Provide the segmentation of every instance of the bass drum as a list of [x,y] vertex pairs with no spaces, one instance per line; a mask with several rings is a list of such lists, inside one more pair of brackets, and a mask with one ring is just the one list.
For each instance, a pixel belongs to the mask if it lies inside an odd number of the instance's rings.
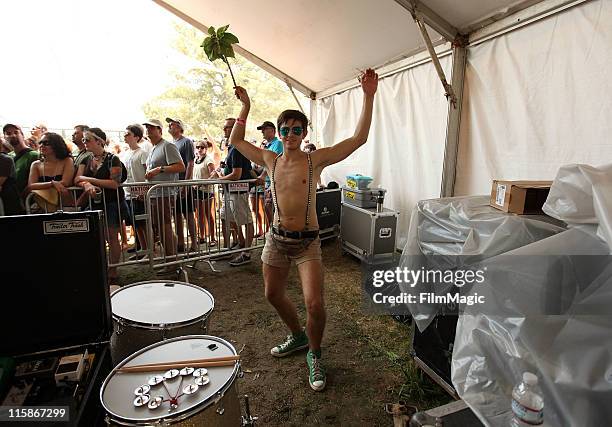
[[208,291],[192,284],[175,281],[147,281],[131,284],[114,292],[111,297],[111,301],[113,324],[113,333],[111,337],[111,354],[112,360],[115,365],[129,355],[153,343],[180,336],[203,334],[208,333],[208,324],[210,316],[214,308],[214,298]]
[[241,412],[235,382],[240,370],[239,361],[231,365],[196,369],[187,366],[174,372],[165,370],[136,373],[116,372],[119,368],[137,365],[219,357],[237,355],[235,348],[229,343],[221,338],[205,335],[195,335],[175,338],[146,347],[126,359],[113,369],[102,385],[100,392],[101,403],[106,413],[106,424],[116,426],[169,425],[178,426],[203,426],[220,427],[241,425]]

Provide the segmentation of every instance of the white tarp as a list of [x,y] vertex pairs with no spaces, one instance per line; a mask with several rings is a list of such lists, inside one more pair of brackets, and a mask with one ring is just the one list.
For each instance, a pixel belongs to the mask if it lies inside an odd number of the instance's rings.
[[612,145],[609,138],[612,133],[612,13],[612,0],[595,0],[554,15],[536,23],[470,48],[468,54],[462,114],[456,187],[455,195],[490,193],[492,179],[552,179],[561,165],[571,163],[602,164],[612,160]]
[[612,418],[612,317],[612,260],[607,242],[612,201],[609,196],[612,192],[612,164],[599,168],[583,165],[569,165],[560,169],[544,208],[548,214],[568,223],[568,230],[494,258],[486,259],[481,266],[487,268],[487,280],[479,286],[479,293],[487,298],[486,305],[467,307],[458,322],[452,361],[452,381],[460,397],[490,426],[507,426],[511,416],[510,403],[511,390],[526,370],[538,375],[544,398],[544,419],[547,426],[575,426],[596,427],[609,425]]
[[[400,268],[416,271],[422,268],[433,270],[443,269],[450,270],[461,268],[470,268],[484,260],[549,237],[564,230],[561,224],[554,223],[544,215],[526,215],[520,216],[506,213],[489,206],[489,196],[468,196],[418,201],[413,213],[407,240],[399,264]],[[407,305],[419,330],[424,331],[443,307],[443,304],[434,302],[417,302]],[[453,282],[433,284],[429,282],[415,285],[407,284],[400,284],[400,290],[417,296],[422,292],[432,292],[438,295],[444,295],[457,289]]]
[[[335,181],[343,185],[347,175],[358,173],[375,178],[370,188],[380,186],[387,189],[385,207],[400,211],[398,230],[398,246],[403,247],[407,236],[410,214],[417,201],[438,196],[440,191],[442,165],[444,152],[447,110],[447,102],[443,95],[443,90],[431,63],[427,63],[380,80],[375,102],[373,120],[367,143],[343,162],[326,168],[323,173],[324,182]],[[318,101],[319,142],[322,147],[333,145],[353,134],[361,111],[363,96],[360,87]],[[450,75],[451,66],[450,55],[440,59],[446,74]]]

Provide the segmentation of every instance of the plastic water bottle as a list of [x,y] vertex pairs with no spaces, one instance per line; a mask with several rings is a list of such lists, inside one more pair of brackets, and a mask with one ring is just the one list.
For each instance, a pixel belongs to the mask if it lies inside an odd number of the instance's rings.
[[523,373],[522,382],[515,386],[512,392],[512,412],[513,416],[509,426],[514,427],[526,427],[543,424],[543,416],[544,402],[541,391],[538,385],[538,379],[536,375],[529,372]]

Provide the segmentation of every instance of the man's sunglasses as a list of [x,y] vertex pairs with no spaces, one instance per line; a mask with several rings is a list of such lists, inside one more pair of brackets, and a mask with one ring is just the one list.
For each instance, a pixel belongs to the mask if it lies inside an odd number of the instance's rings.
[[301,135],[303,131],[303,127],[296,126],[291,128],[287,127],[281,127],[279,131],[280,131],[280,133],[283,137],[287,137],[291,131],[294,135]]

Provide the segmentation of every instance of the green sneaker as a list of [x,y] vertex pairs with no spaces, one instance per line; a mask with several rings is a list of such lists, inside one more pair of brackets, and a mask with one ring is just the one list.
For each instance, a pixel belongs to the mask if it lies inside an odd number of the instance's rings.
[[326,374],[325,369],[322,365],[321,358],[316,356],[312,351],[308,351],[307,356],[307,362],[309,370],[309,383],[311,388],[315,391],[321,391],[325,388],[326,384]]
[[294,352],[308,347],[308,339],[306,334],[303,331],[297,335],[292,334],[288,335],[283,343],[271,349],[271,354],[275,357],[283,357],[293,353]]

